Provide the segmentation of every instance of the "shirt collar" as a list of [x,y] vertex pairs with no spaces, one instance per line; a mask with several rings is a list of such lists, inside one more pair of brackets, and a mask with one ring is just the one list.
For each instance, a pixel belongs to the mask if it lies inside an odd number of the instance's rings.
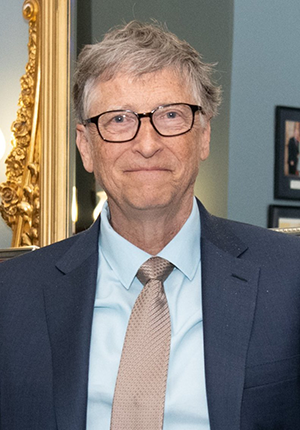
[[189,217],[181,229],[173,239],[162,249],[158,255],[159,256],[169,261],[181,271],[186,276],[191,280],[193,278],[200,260],[201,255],[200,244],[201,231],[200,220],[200,214],[197,203],[195,198],[194,198],[192,211]]
[[[139,268],[151,255],[132,244],[116,232],[112,227],[109,221],[110,217],[109,208],[106,201],[101,213],[101,226],[99,238],[99,243],[100,251],[109,265],[116,274],[125,288],[129,288]],[[192,211],[189,217],[181,229],[177,234],[158,255],[159,256],[166,259],[171,262],[186,276],[192,280],[200,260],[200,215],[195,198],[194,200]]]

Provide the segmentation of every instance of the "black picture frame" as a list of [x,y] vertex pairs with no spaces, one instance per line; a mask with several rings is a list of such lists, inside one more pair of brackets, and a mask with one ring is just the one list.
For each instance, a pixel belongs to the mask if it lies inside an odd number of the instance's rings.
[[268,222],[268,228],[282,228],[286,229],[293,228],[300,228],[300,206],[293,206],[269,205]]
[[300,125],[300,108],[280,106],[276,106],[276,113],[275,146],[275,178],[274,197],[282,199],[293,199],[300,200],[300,159],[299,155]]

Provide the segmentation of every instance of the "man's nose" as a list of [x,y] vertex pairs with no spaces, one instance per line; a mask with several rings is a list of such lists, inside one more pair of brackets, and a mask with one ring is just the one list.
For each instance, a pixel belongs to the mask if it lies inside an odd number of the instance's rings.
[[156,131],[151,123],[150,118],[145,117],[141,119],[141,124],[137,135],[135,139],[134,138],[133,150],[138,152],[146,158],[150,158],[151,157],[162,149],[162,138]]

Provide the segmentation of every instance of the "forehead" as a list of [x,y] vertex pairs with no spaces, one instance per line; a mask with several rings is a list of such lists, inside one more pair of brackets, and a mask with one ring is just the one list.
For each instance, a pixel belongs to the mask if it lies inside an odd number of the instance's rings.
[[138,77],[123,73],[119,73],[111,79],[106,81],[98,80],[91,90],[88,104],[89,116],[96,115],[102,111],[123,108],[131,109],[137,111],[144,111],[151,110],[159,105],[178,102],[195,103],[195,98],[193,97],[191,87],[187,84],[187,80],[171,69],[164,69],[160,71],[148,73]]

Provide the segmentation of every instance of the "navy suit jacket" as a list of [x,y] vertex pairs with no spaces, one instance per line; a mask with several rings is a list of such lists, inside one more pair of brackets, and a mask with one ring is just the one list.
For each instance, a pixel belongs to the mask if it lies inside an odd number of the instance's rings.
[[[203,315],[206,383],[211,430],[280,430],[296,430],[300,428],[300,239],[243,224],[210,216],[199,202],[202,230],[201,250],[202,260]],[[0,430],[84,430],[86,422],[87,390],[90,340],[97,270],[99,219],[89,230],[71,238],[0,265]]]

